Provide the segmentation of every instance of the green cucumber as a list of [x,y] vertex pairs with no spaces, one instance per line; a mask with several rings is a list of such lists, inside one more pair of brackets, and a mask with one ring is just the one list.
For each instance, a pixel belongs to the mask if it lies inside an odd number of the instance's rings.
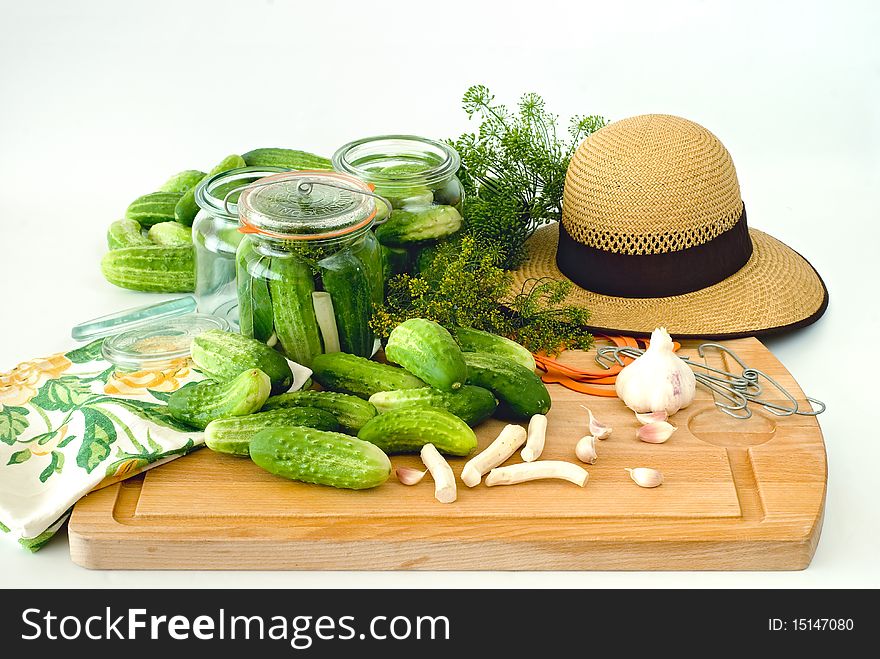
[[[191,226],[199,210],[199,208],[195,200],[195,190],[198,184],[183,192],[175,206],[173,215],[170,219],[175,220],[186,226]],[[245,162],[241,156],[237,155],[230,155],[225,158],[216,166],[212,169],[198,182],[199,184],[211,177],[222,172],[246,166]]]
[[174,419],[196,428],[203,429],[213,420],[226,417],[252,414],[260,409],[268,397],[271,389],[270,377],[258,369],[251,369],[243,372],[234,379],[224,383],[214,383],[210,381],[203,381],[180,389],[171,394],[168,399],[168,411]]
[[393,209],[430,206],[434,199],[433,192],[423,183],[423,179],[412,176],[428,170],[431,165],[414,163],[403,163],[384,167],[379,171],[375,181],[375,193],[389,200]]
[[136,221],[144,228],[148,228],[155,224],[175,220],[175,207],[182,198],[182,194],[177,192],[153,192],[138,198],[129,205],[125,212],[125,218]]
[[375,445],[343,434],[299,427],[295,428],[272,428],[261,431],[252,438],[250,445],[250,456],[253,462],[270,473],[292,480],[349,489],[365,489],[375,487],[385,482],[391,474],[391,463],[387,456]]
[[307,152],[293,149],[271,148],[258,148],[243,154],[243,160],[247,166],[266,166],[279,167],[292,170],[332,170],[332,164],[329,159]]
[[436,240],[447,237],[459,231],[462,225],[462,216],[453,206],[434,206],[416,211],[393,210],[391,217],[376,229],[376,236],[383,245],[395,247],[401,247]]
[[499,401],[498,416],[520,420],[526,420],[537,414],[546,414],[551,406],[551,399],[546,387],[539,377],[532,371],[511,359],[497,355],[479,352],[465,352],[464,357],[468,370],[467,383],[491,390]]
[[470,328],[457,327],[452,329],[452,333],[463,352],[483,352],[509,358],[531,371],[535,371],[536,363],[532,353],[523,346],[507,338],[494,334]]
[[352,253],[363,263],[370,285],[373,305],[380,305],[384,302],[385,282],[385,263],[382,248],[373,234],[368,234],[362,241],[352,247]]
[[109,227],[107,233],[107,239],[108,249],[113,250],[127,247],[146,246],[153,244],[148,238],[143,235],[141,226],[137,221],[129,219],[121,219],[112,223]]
[[205,428],[205,443],[213,451],[247,457],[251,440],[256,433],[267,428],[292,427],[305,427],[328,431],[339,431],[339,425],[330,413],[318,409],[306,407],[300,407],[255,413],[245,416],[224,418],[211,421]]
[[367,358],[372,355],[375,336],[369,326],[372,310],[371,287],[364,264],[348,250],[342,250],[318,262],[321,272],[324,290],[331,295],[341,351]]
[[148,232],[148,238],[154,244],[161,246],[190,246],[193,244],[192,237],[192,230],[175,221],[169,221],[156,224],[151,227]]
[[293,383],[293,374],[286,360],[280,353],[261,342],[236,333],[213,329],[196,336],[191,342],[191,357],[196,366],[206,375],[216,381],[227,381],[233,379],[246,370],[257,368],[269,376],[272,386],[272,392],[276,394],[287,391]]
[[312,294],[315,290],[314,280],[310,266],[292,254],[282,257],[272,258],[271,269],[273,277],[268,284],[274,318],[275,333],[285,355],[292,360],[309,368],[315,356],[322,353],[322,343],[313,304]]
[[428,386],[425,382],[403,369],[386,364],[382,364],[362,357],[340,352],[317,355],[312,362],[313,378],[324,388],[354,395],[366,399],[372,395],[381,391],[418,388]]
[[432,443],[441,453],[465,457],[477,447],[477,439],[473,430],[460,418],[444,410],[431,407],[405,407],[380,414],[365,425],[358,433],[359,438],[374,444],[388,454],[397,453],[419,452],[425,444]]
[[371,403],[352,395],[329,391],[319,391],[305,389],[270,397],[263,406],[263,410],[269,410],[304,407],[320,409],[333,415],[343,431],[356,434],[369,420],[376,416],[377,410]]
[[412,318],[397,326],[390,334],[385,351],[386,356],[389,361],[400,365],[435,388],[448,391],[461,387],[467,377],[467,370],[460,348],[448,331],[434,321],[418,318]]
[[385,279],[388,280],[397,275],[410,272],[412,260],[412,256],[409,250],[404,248],[389,247],[381,244],[381,249],[383,257],[384,273]]
[[446,392],[431,388],[424,388],[382,392],[372,395],[369,400],[381,414],[397,409],[409,407],[433,407],[444,409],[458,417],[471,426],[477,425],[492,415],[498,405],[495,397],[489,390],[476,386],[466,385],[454,392]]
[[236,271],[237,293],[239,305],[239,327],[243,335],[265,342],[269,340],[274,330],[274,319],[268,281],[271,258],[267,255],[257,255],[250,241],[241,241],[236,253]]
[[159,191],[166,192],[176,192],[182,194],[194,187],[206,176],[206,173],[198,170],[185,170],[170,177],[159,189]]
[[439,246],[438,244],[428,244],[417,248],[417,252],[413,260],[413,270],[417,273],[427,273],[430,271],[433,261],[437,254]]
[[163,247],[151,245],[120,248],[109,252],[103,258],[101,264],[102,273],[109,282],[120,287],[139,291],[168,293],[175,292],[193,292],[195,284],[194,257],[192,247]]

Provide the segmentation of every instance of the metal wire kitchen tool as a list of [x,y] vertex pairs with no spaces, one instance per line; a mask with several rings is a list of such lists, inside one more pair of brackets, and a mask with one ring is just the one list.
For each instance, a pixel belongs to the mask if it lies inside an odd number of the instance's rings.
[[[686,357],[682,357],[695,371],[695,377],[698,382],[724,400],[715,399],[715,405],[724,413],[739,419],[749,419],[752,415],[751,405],[758,405],[767,411],[777,416],[789,416],[794,415],[815,416],[825,411],[827,405],[817,399],[807,396],[806,400],[810,403],[812,409],[806,410],[801,407],[795,397],[768,374],[760,370],[750,367],[733,351],[727,347],[716,343],[705,343],[698,346],[697,350],[699,357],[705,357],[705,351],[709,349],[718,350],[730,356],[742,370],[737,373],[713,367]],[[597,349],[596,361],[602,368],[609,369],[614,365],[624,366],[623,356],[632,359],[642,356],[644,349],[630,346],[604,346]],[[786,399],[787,404],[782,404],[762,398],[765,387],[761,385],[762,380],[771,385]]]

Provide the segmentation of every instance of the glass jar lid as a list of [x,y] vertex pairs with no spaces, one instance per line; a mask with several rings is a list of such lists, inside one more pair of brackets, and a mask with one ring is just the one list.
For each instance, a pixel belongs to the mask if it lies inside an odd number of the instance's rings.
[[332,159],[333,166],[337,171],[344,172],[363,180],[374,183],[384,189],[396,186],[410,186],[414,184],[432,185],[443,182],[456,174],[460,167],[460,156],[453,147],[445,143],[413,135],[384,135],[364,138],[348,143],[337,150]]
[[107,338],[102,345],[102,355],[109,361],[121,369],[134,371],[159,369],[167,366],[177,360],[189,357],[192,339],[205,331],[213,329],[229,330],[229,324],[225,319],[206,314],[193,313],[184,316],[158,321],[129,330]]
[[213,216],[223,217],[234,221],[238,221],[238,209],[237,204],[241,190],[228,194],[239,187],[243,187],[252,182],[273,174],[290,171],[286,168],[270,166],[250,166],[223,171],[205,180],[197,186],[194,194],[195,200],[199,207]]
[[72,338],[78,341],[90,341],[103,337],[110,336],[169,319],[191,314],[196,310],[197,304],[194,297],[187,295],[157,303],[123,310],[80,323],[72,328],[71,334]]
[[257,233],[283,240],[302,240],[325,239],[346,236],[370,227],[376,215],[376,203],[371,189],[366,183],[346,174],[321,170],[309,170],[283,173],[265,177],[243,191],[238,202],[241,230],[246,233]]

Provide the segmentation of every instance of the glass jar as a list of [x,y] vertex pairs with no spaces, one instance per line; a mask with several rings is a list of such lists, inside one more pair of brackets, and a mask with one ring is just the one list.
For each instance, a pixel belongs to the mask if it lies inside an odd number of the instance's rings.
[[243,186],[270,174],[287,171],[283,168],[263,166],[238,168],[219,173],[200,184],[195,191],[195,199],[200,209],[193,223],[193,236],[196,274],[195,281],[195,296],[199,312],[214,315],[225,319],[233,326],[238,326],[238,304],[236,287],[235,254],[242,235],[238,230],[239,226],[237,203],[239,192],[230,195],[228,204],[224,204],[226,195],[235,188]]
[[375,337],[369,325],[374,304],[383,300],[384,282],[381,252],[372,230],[377,212],[377,203],[368,185],[351,176],[330,171],[303,171],[278,174],[264,178],[242,192],[238,205],[243,238],[238,247],[236,261],[240,332],[277,347],[291,360],[309,367],[316,354],[341,351],[365,357],[373,355]]
[[[444,143],[416,136],[404,135],[390,135],[365,138],[351,142],[338,149],[331,160],[336,171],[351,175],[374,186],[376,194],[388,199],[391,205],[390,213],[381,202],[377,219],[390,219],[388,226],[378,232],[379,240],[382,244],[388,275],[408,270],[422,248],[457,232],[461,226],[461,218],[464,189],[457,175],[460,165],[460,157],[455,149]],[[430,226],[427,239],[424,232],[408,234],[404,225],[410,221]],[[419,216],[423,213],[431,213],[430,222],[420,223]]]

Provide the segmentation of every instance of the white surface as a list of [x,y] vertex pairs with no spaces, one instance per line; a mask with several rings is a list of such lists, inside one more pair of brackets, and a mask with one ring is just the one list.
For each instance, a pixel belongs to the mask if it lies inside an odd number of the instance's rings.
[[135,196],[154,190],[169,174],[191,166],[206,169],[227,154],[265,145],[301,148],[327,154],[349,139],[388,131],[450,137],[469,127],[458,102],[467,85],[482,81],[507,103],[525,91],[539,91],[558,114],[601,113],[614,120],[649,111],[679,114],[703,124],[719,136],[734,156],[751,224],[789,243],[812,261],[831,289],[831,309],[816,326],[767,342],[809,393],[825,400],[830,408],[821,418],[829,455],[829,485],[823,536],[810,569],[799,573],[171,573],[89,572],[70,563],[64,534],[35,556],[0,542],[0,586],[438,586],[778,586],[783,587],[880,586],[877,468],[880,463],[880,439],[875,427],[877,378],[878,193],[880,189],[880,56],[875,39],[880,30],[880,8],[873,2],[748,2],[532,3],[317,2],[2,2],[3,34],[0,38],[0,245],[2,316],[0,327],[0,368],[69,346],[68,331],[75,322],[143,302],[145,297],[110,287],[98,272],[105,228]]

